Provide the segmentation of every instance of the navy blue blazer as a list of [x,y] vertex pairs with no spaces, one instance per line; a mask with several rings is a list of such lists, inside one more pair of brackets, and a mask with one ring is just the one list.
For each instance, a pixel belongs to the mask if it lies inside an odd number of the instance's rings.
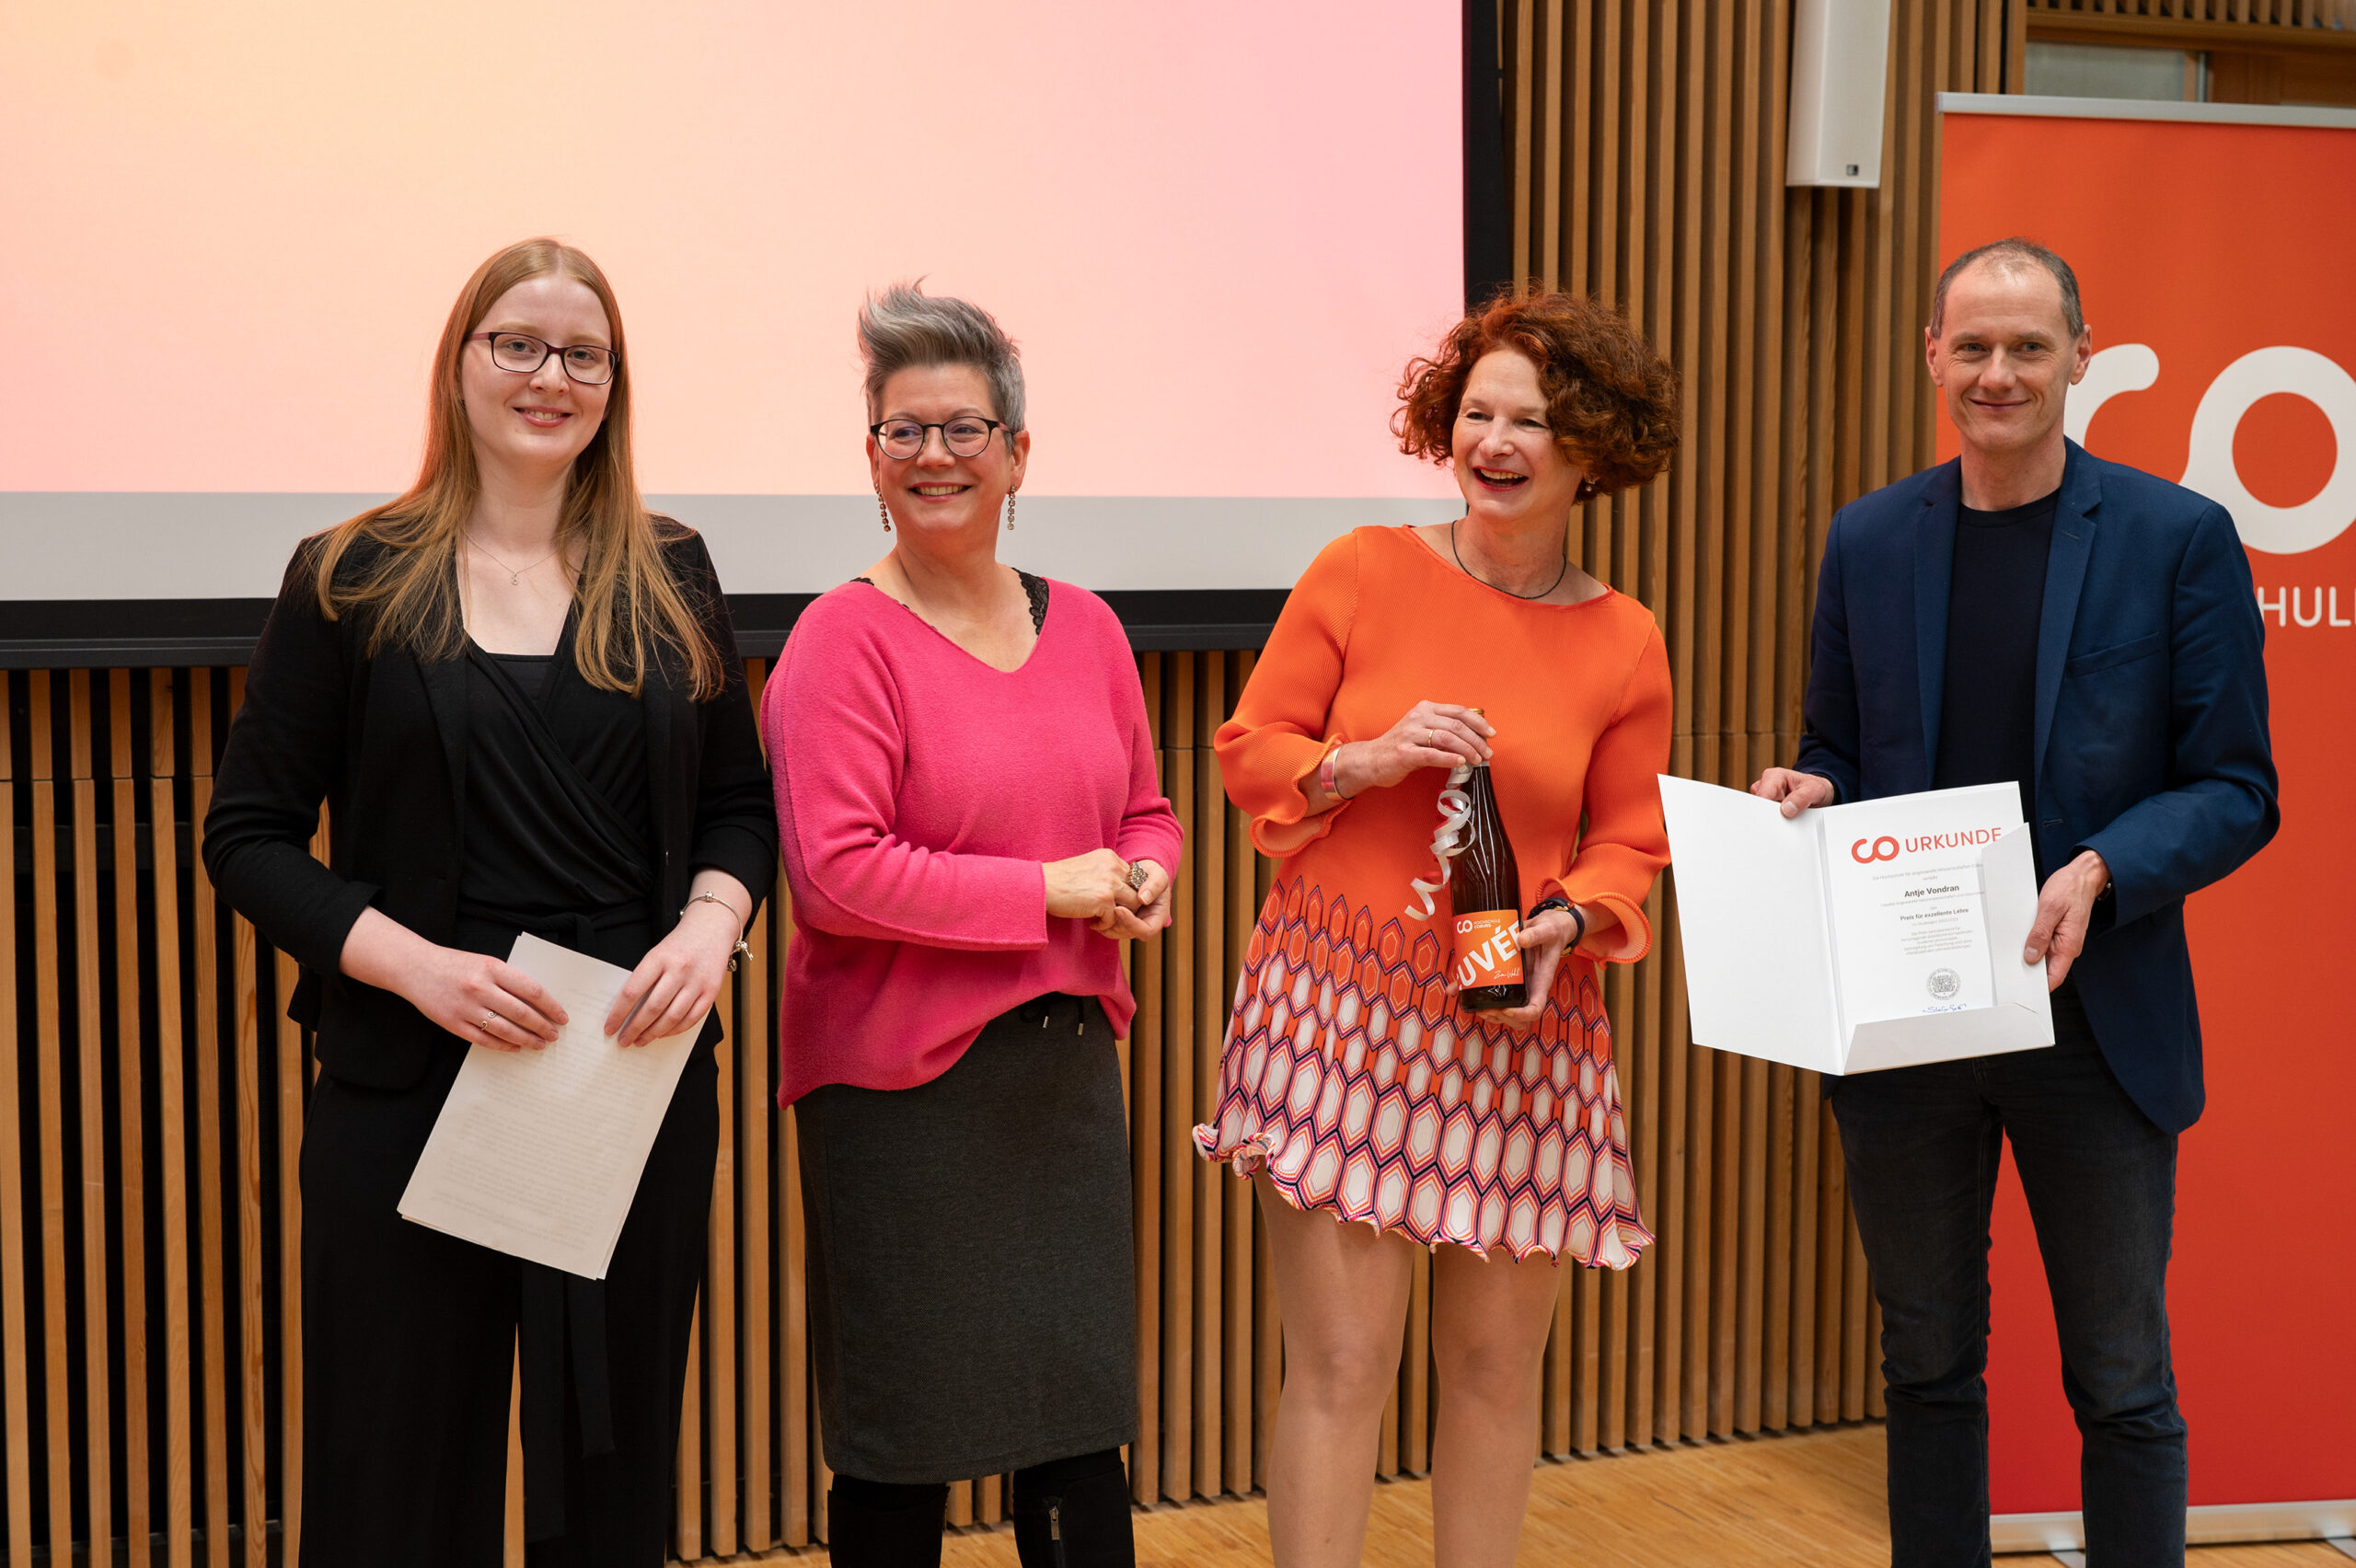
[[[2071,972],[2105,1057],[2131,1099],[2162,1129],[2177,1133],[2196,1121],[2204,1103],[2199,1021],[2182,911],[2187,895],[2231,872],[2267,843],[2279,826],[2278,778],[2271,759],[2262,632],[2246,558],[2227,512],[2198,494],[2132,468],[2096,458],[2071,442],[2052,527],[2036,663],[2033,831],[2048,872],[2091,847],[2108,862],[2115,894]],[[1848,801],[1929,790],[1940,732],[1953,552],[1960,502],[1959,460],[1947,462],[1856,500],[1832,518],[1819,578],[1798,770],[1828,778]]]

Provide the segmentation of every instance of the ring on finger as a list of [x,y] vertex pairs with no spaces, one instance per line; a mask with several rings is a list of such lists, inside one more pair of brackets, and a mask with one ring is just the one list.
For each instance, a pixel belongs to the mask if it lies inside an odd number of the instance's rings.
[[487,1010],[478,1021],[476,1026],[479,1032],[489,1033],[493,1020],[496,1016],[494,1012]]
[[1132,891],[1140,891],[1149,874],[1148,867],[1142,861],[1131,863],[1126,877],[1127,884]]

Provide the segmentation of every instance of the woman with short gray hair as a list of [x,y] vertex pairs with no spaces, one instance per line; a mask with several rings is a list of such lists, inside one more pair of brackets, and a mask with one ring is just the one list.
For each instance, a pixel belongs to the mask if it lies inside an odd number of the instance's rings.
[[764,695],[764,721],[796,926],[781,1001],[781,1100],[795,1106],[807,1234],[809,1294],[835,1562],[849,1568],[938,1564],[948,1482],[1012,1471],[1017,1551],[1025,1565],[1103,1568],[1135,1562],[1121,1446],[1136,1437],[1133,1257],[1126,1114],[1115,1044],[1135,1011],[1115,944],[1166,927],[1182,835],[1161,790],[1142,692],[1122,625],[1097,596],[999,563],[1001,513],[1010,530],[1030,450],[1016,347],[978,306],[902,284],[869,300],[859,319],[869,418],[867,450],[889,551],[868,573],[823,595],[803,614]]

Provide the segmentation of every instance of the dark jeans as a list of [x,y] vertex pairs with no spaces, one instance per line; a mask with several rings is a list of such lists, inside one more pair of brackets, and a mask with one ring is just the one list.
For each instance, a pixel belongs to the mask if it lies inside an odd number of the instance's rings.
[[2183,1563],[2187,1497],[2186,1436],[2169,1357],[2165,1279],[2172,1244],[2177,1143],[2135,1108],[2104,1062],[2073,991],[2056,994],[2054,1048],[1868,1073],[1840,1080],[1832,1094],[1853,1200],[1884,1324],[1889,1510],[1894,1568],[1958,1568],[1989,1563],[1986,1370],[1989,1224],[2003,1139],[2009,1136],[2049,1280],[2063,1366],[2063,1385],[2082,1435],[2081,1486],[2089,1568],[2154,1568]]

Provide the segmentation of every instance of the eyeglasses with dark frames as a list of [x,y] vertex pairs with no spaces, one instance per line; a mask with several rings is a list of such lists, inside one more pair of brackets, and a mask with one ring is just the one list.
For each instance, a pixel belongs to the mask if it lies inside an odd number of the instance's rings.
[[557,355],[567,377],[580,385],[599,386],[611,381],[618,365],[618,352],[601,346],[583,344],[558,347],[528,334],[508,331],[471,333],[466,340],[489,342],[493,363],[502,370],[521,374],[537,373],[552,353]]
[[948,451],[954,456],[975,457],[987,448],[994,432],[1007,428],[1003,421],[978,416],[959,416],[945,421],[924,422],[904,418],[884,421],[868,427],[869,433],[875,439],[886,455],[895,460],[914,459],[922,450],[929,432],[939,430]]

